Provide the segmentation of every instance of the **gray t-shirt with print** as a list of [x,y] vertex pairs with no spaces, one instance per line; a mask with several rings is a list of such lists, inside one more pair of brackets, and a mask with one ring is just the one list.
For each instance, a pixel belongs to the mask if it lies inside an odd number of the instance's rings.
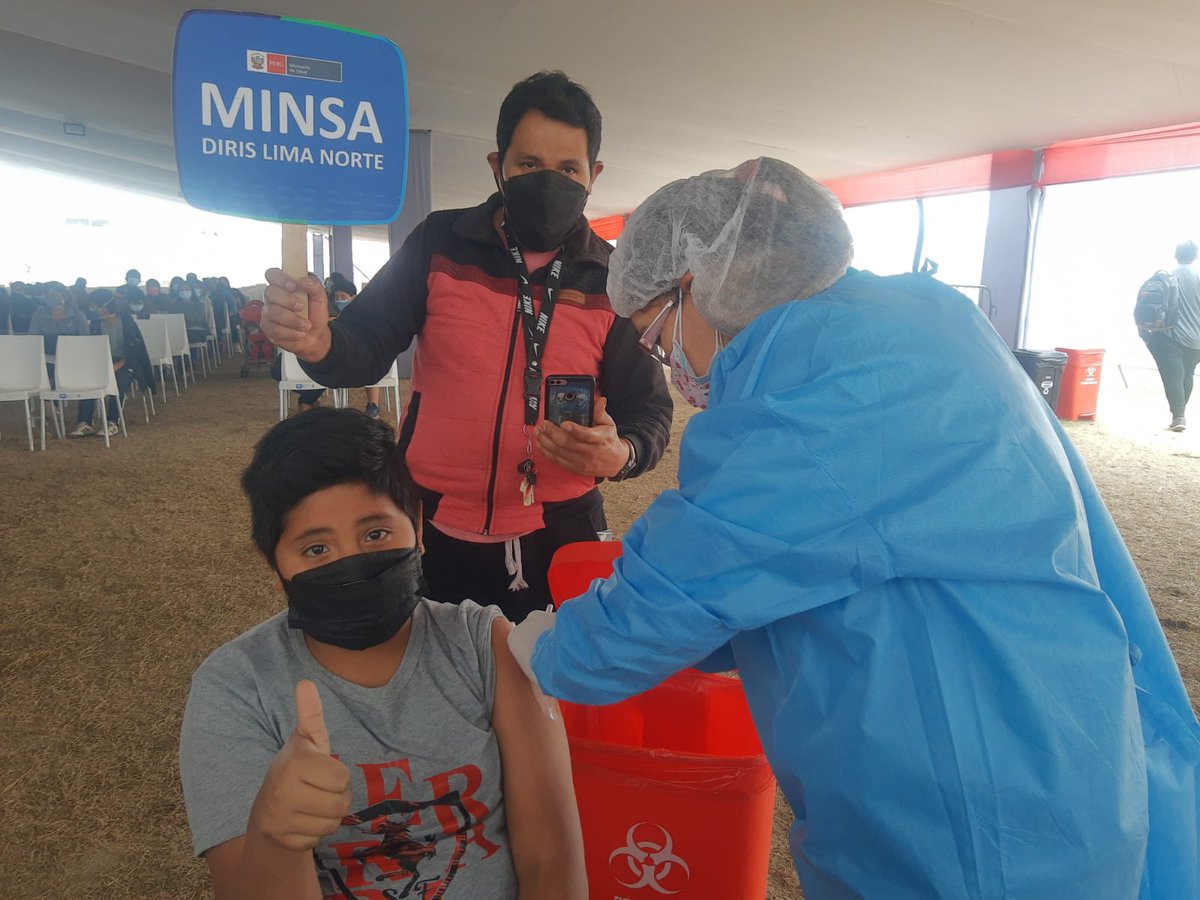
[[423,601],[414,610],[412,633],[402,663],[386,685],[373,689],[347,682],[324,669],[309,653],[301,632],[289,628],[283,612],[216,650],[195,672],[181,730],[180,771],[194,848],[198,855],[245,832],[251,806],[270,763],[295,728],[294,684],[307,677],[317,683],[333,753],[351,770],[352,809],[337,832],[323,840],[315,851],[324,897],[345,900],[425,900],[429,898],[491,900],[516,897],[517,889],[506,825],[499,749],[491,719],[496,682],[490,629],[500,610],[467,602],[459,606]]

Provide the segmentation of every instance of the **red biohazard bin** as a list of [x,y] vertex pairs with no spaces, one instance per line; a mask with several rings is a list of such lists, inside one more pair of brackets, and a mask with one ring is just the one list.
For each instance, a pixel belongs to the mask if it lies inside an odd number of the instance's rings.
[[[583,829],[590,896],[607,900],[659,900],[666,895],[698,900],[760,900],[766,893],[776,782],[763,754],[739,680],[688,669],[645,693],[614,705],[597,707],[562,702]],[[572,544],[557,552],[550,569],[550,588],[557,604],[583,593],[593,579],[607,577],[620,550],[618,542]]]
[[1064,348],[1055,348],[1068,356],[1062,380],[1056,411],[1058,417],[1065,420],[1094,419],[1097,411],[1102,367],[1105,351],[1101,349],[1087,350]]

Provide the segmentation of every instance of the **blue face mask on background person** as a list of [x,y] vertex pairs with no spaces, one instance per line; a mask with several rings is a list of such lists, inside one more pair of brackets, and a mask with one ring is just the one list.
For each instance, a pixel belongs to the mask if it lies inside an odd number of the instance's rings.
[[180,298],[186,300],[192,298],[192,291],[188,290],[180,290]]
[[280,579],[289,602],[288,626],[299,629],[317,641],[351,650],[363,650],[385,642],[395,635],[410,618],[418,602],[427,591],[422,574],[420,550],[415,547],[352,555],[298,574],[289,580]]
[[334,301],[339,312],[344,311],[347,306],[351,303],[350,299],[338,299]]
[[[682,345],[682,330],[683,300],[681,291],[677,305],[673,330],[672,347],[669,359],[672,372],[671,379],[674,386],[689,404],[700,409],[705,409],[708,404],[712,365],[711,361],[707,373],[703,375],[696,374],[687,358]],[[724,346],[719,330],[716,336],[716,350],[713,358]]]

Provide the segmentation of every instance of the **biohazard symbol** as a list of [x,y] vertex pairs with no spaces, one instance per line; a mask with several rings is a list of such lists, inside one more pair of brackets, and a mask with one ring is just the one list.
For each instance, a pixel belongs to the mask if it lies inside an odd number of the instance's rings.
[[[615,878],[623,887],[633,890],[648,887],[659,893],[666,895],[679,893],[690,878],[690,870],[686,862],[674,853],[672,835],[660,826],[642,822],[631,827],[627,835],[627,845],[612,852],[609,859],[610,870]],[[638,831],[643,825],[658,830],[662,836],[661,840],[638,838]]]

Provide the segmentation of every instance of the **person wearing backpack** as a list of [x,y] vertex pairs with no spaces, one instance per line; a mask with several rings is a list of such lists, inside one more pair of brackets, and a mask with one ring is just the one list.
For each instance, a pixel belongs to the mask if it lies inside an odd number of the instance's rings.
[[[1192,393],[1195,369],[1200,362],[1200,275],[1194,266],[1198,253],[1197,244],[1191,240],[1176,246],[1175,256],[1178,266],[1173,270],[1174,290],[1159,328],[1146,328],[1139,318],[1139,331],[1154,359],[1161,378],[1172,417],[1169,429],[1179,433],[1186,429],[1186,407]],[[1139,309],[1144,305],[1139,294]]]

